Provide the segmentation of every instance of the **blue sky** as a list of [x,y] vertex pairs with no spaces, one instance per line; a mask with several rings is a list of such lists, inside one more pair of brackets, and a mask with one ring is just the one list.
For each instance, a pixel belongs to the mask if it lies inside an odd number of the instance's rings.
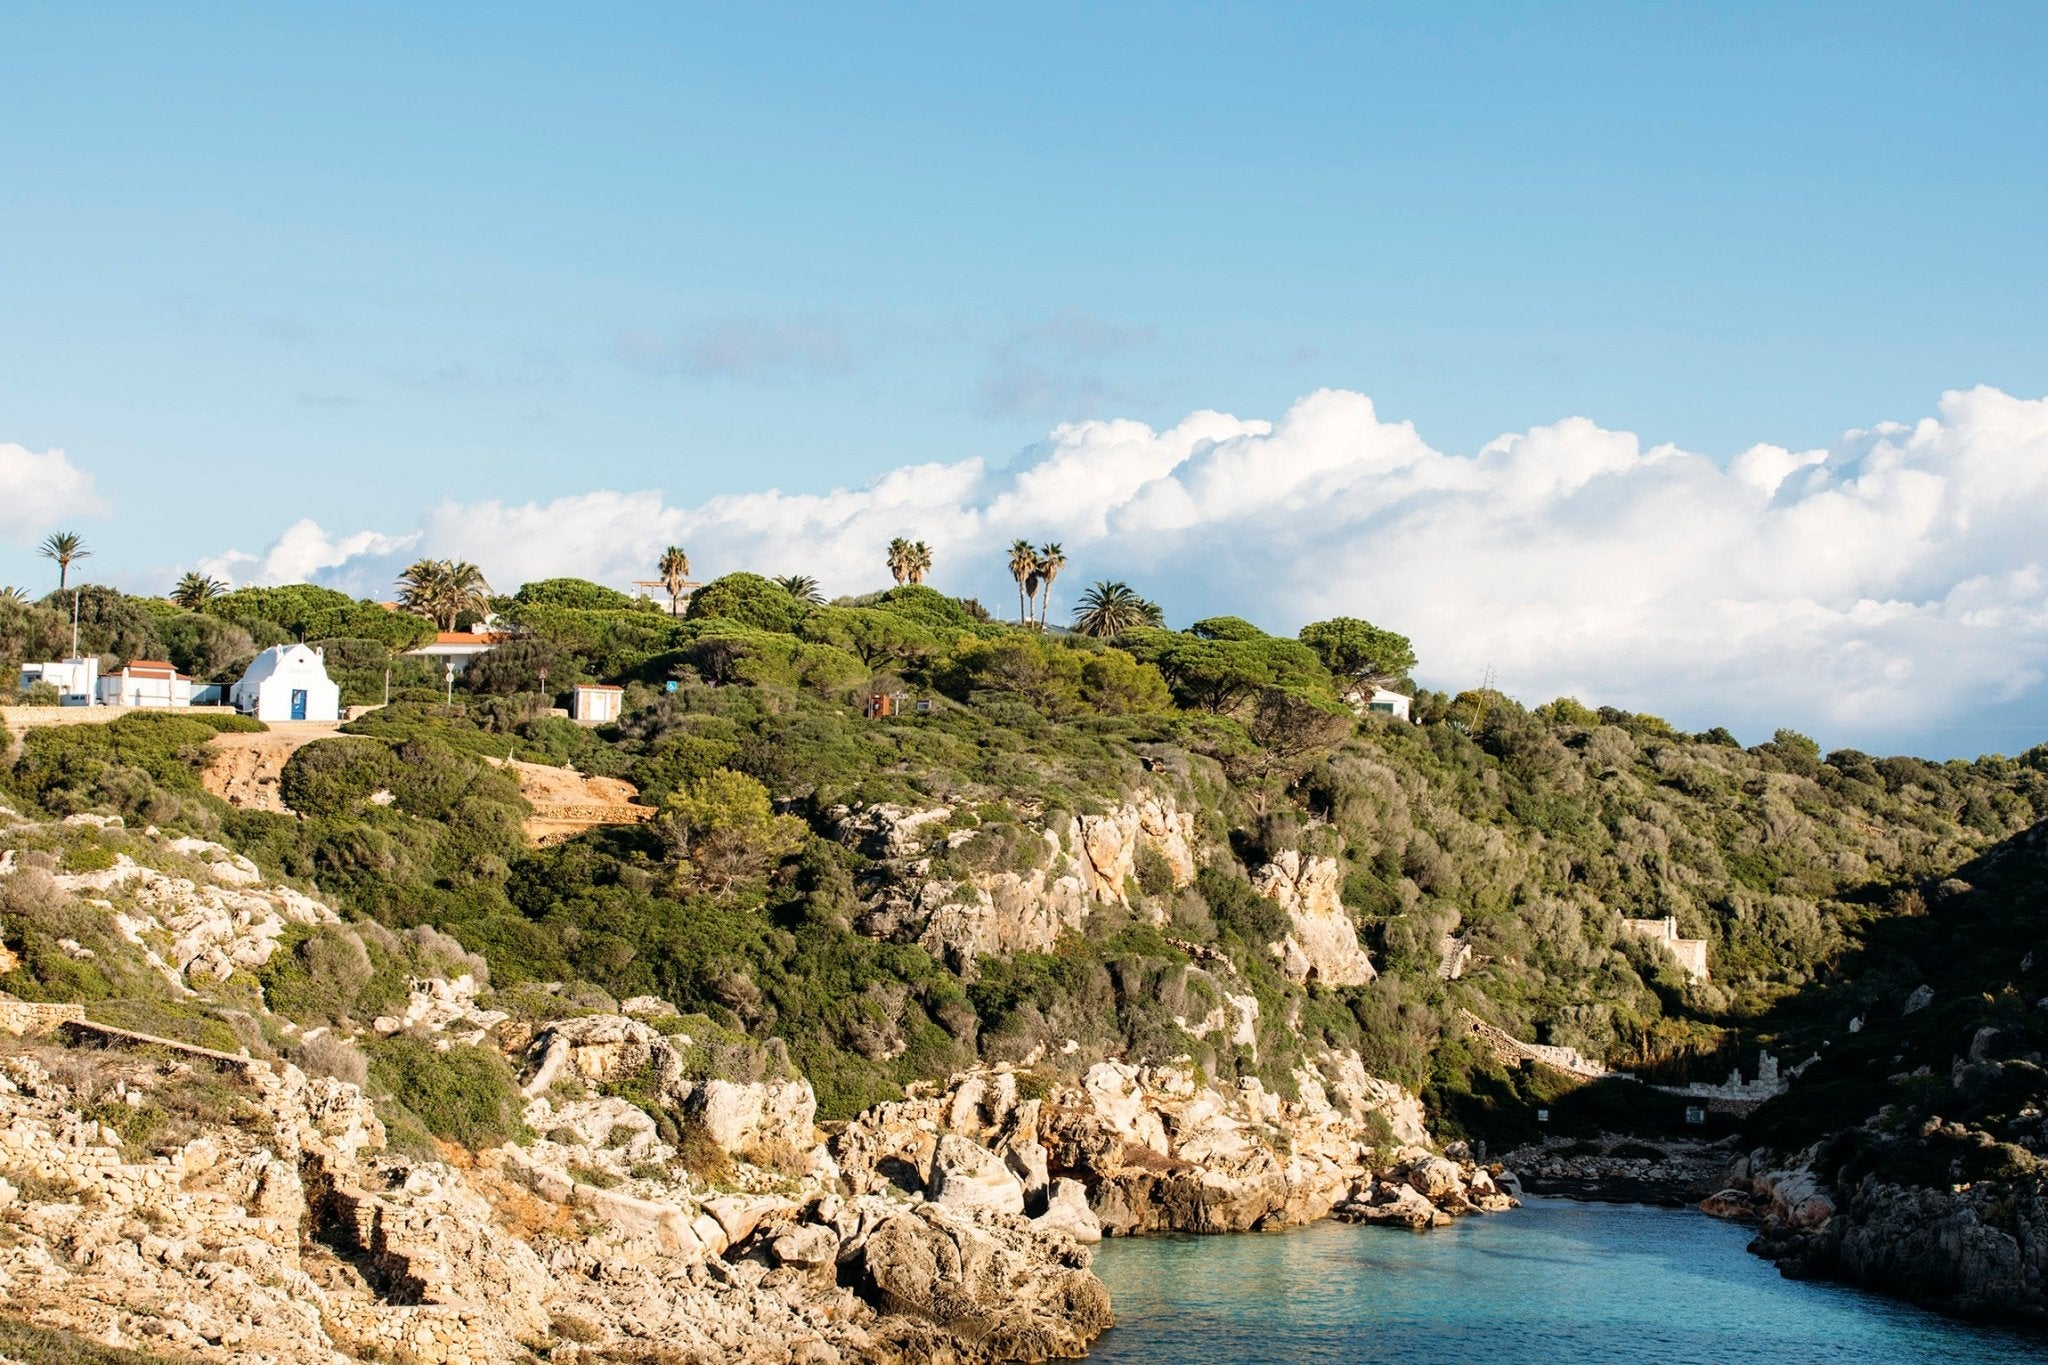
[[659,490],[677,508],[767,489],[821,494],[926,462],[1028,465],[1058,423],[1117,417],[1165,430],[1204,408],[1270,421],[1319,388],[1355,390],[1453,456],[1574,415],[1724,464],[1756,443],[1827,448],[1849,429],[1931,417],[1944,392],[1983,385],[2023,399],[2048,394],[2048,81],[2048,7],[2030,5],[795,7],[12,5],[0,11],[0,440],[90,475],[100,498],[0,510],[0,582],[42,582],[43,510],[95,543],[94,574],[139,589],[228,548],[257,553],[304,516],[333,533],[408,533],[439,503],[544,503],[597,490]]

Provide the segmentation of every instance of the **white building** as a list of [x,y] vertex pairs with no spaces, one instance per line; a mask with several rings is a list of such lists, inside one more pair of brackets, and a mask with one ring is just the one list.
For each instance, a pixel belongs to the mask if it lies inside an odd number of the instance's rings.
[[99,704],[107,706],[170,708],[192,705],[193,685],[190,676],[179,674],[171,663],[164,661],[130,660],[120,671],[100,677],[97,688]]
[[340,718],[339,688],[326,674],[323,651],[302,644],[273,646],[256,657],[241,680],[232,687],[228,699],[237,710],[263,721],[334,721]]
[[461,675],[475,658],[504,642],[509,637],[501,633],[480,628],[471,632],[438,632],[434,641],[408,651],[410,655],[428,659],[444,670],[451,668],[454,674]]
[[599,684],[579,684],[573,688],[570,711],[572,719],[586,725],[606,724],[617,720],[621,712],[623,696],[623,688]]
[[23,691],[39,683],[46,683],[58,690],[61,706],[90,706],[96,704],[99,678],[99,666],[97,657],[37,663],[25,663],[21,666],[20,687]]
[[1362,704],[1357,708],[1366,713],[1389,714],[1405,721],[1412,721],[1411,711],[1413,698],[1381,687],[1374,687],[1369,697],[1361,698]]

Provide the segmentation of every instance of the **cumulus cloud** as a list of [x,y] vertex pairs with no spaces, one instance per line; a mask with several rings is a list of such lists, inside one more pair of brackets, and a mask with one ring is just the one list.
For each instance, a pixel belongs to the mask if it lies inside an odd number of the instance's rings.
[[[1273,422],[1200,411],[1164,431],[1130,420],[1065,424],[1002,468],[974,459],[896,469],[864,487],[812,494],[770,490],[673,507],[656,492],[596,492],[543,504],[443,503],[405,535],[333,537],[303,522],[252,563],[272,579],[306,572],[377,594],[411,553],[464,555],[502,584],[557,573],[621,582],[648,575],[661,546],[684,543],[703,575],[739,568],[816,574],[833,593],[884,583],[880,549],[894,535],[922,536],[936,549],[935,583],[999,606],[1015,597],[1001,561],[1012,537],[1062,541],[1071,561],[1059,593],[1070,601],[1091,578],[1126,578],[1181,620],[1228,611],[1285,631],[1332,613],[1362,615],[1414,636],[1426,685],[1469,687],[1491,666],[1506,689],[1532,702],[1564,693],[1754,734],[1785,723],[1872,748],[2048,694],[2048,562],[2039,522],[2048,500],[2048,403],[1981,388],[1944,394],[1934,416],[1849,432],[1829,449],[1797,451],[1759,444],[1724,464],[1576,417],[1501,437],[1470,455],[1436,451],[1409,423],[1384,421],[1364,394],[1327,390],[1305,396]],[[2048,734],[1983,745],[2018,749]]]
[[369,530],[334,538],[310,518],[304,518],[289,527],[261,554],[232,549],[200,560],[196,570],[236,586],[268,586],[321,580],[325,574],[355,565],[360,576],[360,565],[368,561],[402,555],[421,539],[418,532],[390,536]]
[[31,540],[55,528],[55,524],[77,516],[95,516],[107,511],[107,503],[96,493],[93,475],[73,465],[62,449],[53,449],[37,454],[18,444],[0,442],[0,537],[23,541]]

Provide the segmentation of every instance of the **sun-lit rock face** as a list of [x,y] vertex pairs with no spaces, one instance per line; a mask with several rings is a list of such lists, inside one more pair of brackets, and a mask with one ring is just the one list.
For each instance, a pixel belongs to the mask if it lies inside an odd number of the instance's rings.
[[292,926],[340,922],[328,905],[291,887],[267,884],[253,863],[218,844],[190,837],[166,838],[151,830],[134,837],[149,841],[151,861],[162,860],[171,870],[144,864],[125,851],[114,854],[108,866],[92,871],[41,873],[11,850],[0,856],[0,877],[48,874],[51,886],[111,915],[122,935],[143,950],[143,958],[181,988],[203,977],[215,983],[268,962],[280,937]]
[[[105,1341],[152,1344],[196,1360],[265,1365],[399,1358],[469,1365],[592,1352],[755,1363],[909,1359],[1038,1360],[1079,1356],[1110,1321],[1109,1299],[1078,1241],[1093,1234],[1084,1202],[1063,1191],[1057,1218],[1035,1223],[1021,1216],[1024,1182],[992,1151],[958,1135],[934,1143],[933,1199],[839,1194],[835,1168],[809,1129],[808,1084],[802,1086],[805,1144],[787,1169],[767,1170],[738,1158],[716,1188],[680,1169],[671,1139],[634,1103],[587,1092],[623,1067],[660,1061],[668,1041],[603,1017],[543,1029],[540,1056],[559,1059],[549,1093],[529,1100],[527,1117],[548,1127],[531,1143],[430,1161],[385,1150],[385,1129],[356,1087],[278,1063],[218,1057],[218,1074],[196,1077],[199,1058],[60,1049],[0,1057],[0,1289],[12,1314]],[[743,1096],[776,1088],[709,1079],[697,1091],[739,1097],[732,1125],[707,1106],[702,1129],[715,1143],[768,1131]],[[189,1130],[110,1125],[105,1119],[155,1105],[186,1116]]]
[[[1314,1221],[1337,1212],[1366,1221],[1400,1221],[1424,1210],[1419,1227],[1515,1206],[1480,1170],[1430,1150],[1419,1099],[1399,1086],[1368,1076],[1355,1053],[1332,1053],[1295,1073],[1298,1100],[1285,1100],[1251,1078],[1219,1088],[1186,1065],[1142,1066],[1107,1060],[1050,1085],[1038,1073],[984,1067],[865,1113],[833,1137],[832,1150],[850,1189],[927,1195],[965,1168],[1009,1199],[1013,1178],[1035,1223],[1080,1237],[1170,1231],[1236,1231]],[[1405,1207],[1390,1213],[1365,1212],[1399,1202]],[[1045,1094],[1026,1096],[1024,1081]]]
[[1334,986],[1360,986],[1377,978],[1377,972],[1358,940],[1355,925],[1341,898],[1341,874],[1337,860],[1284,849],[1251,876],[1253,890],[1285,909],[1292,929],[1275,949],[1284,971],[1295,981],[1315,981]]
[[898,942],[915,942],[962,974],[971,974],[977,956],[1049,951],[1063,932],[1078,931],[1097,906],[1129,907],[1144,851],[1157,856],[1177,889],[1193,882],[1197,869],[1195,814],[1180,809],[1173,796],[1140,790],[1105,812],[1069,817],[1053,827],[1027,824],[1028,837],[1044,844],[1027,850],[1032,867],[950,870],[945,855],[968,846],[978,833],[971,827],[939,835],[955,815],[950,806],[913,811],[882,805],[837,813],[841,838],[886,865],[861,924],[868,933]]

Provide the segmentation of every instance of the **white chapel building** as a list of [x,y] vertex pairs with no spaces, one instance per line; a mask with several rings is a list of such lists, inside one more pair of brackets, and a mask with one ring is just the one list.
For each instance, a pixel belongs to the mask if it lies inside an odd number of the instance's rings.
[[238,711],[262,721],[334,721],[340,718],[339,686],[326,675],[323,651],[301,644],[275,646],[259,654],[230,692],[230,701]]

